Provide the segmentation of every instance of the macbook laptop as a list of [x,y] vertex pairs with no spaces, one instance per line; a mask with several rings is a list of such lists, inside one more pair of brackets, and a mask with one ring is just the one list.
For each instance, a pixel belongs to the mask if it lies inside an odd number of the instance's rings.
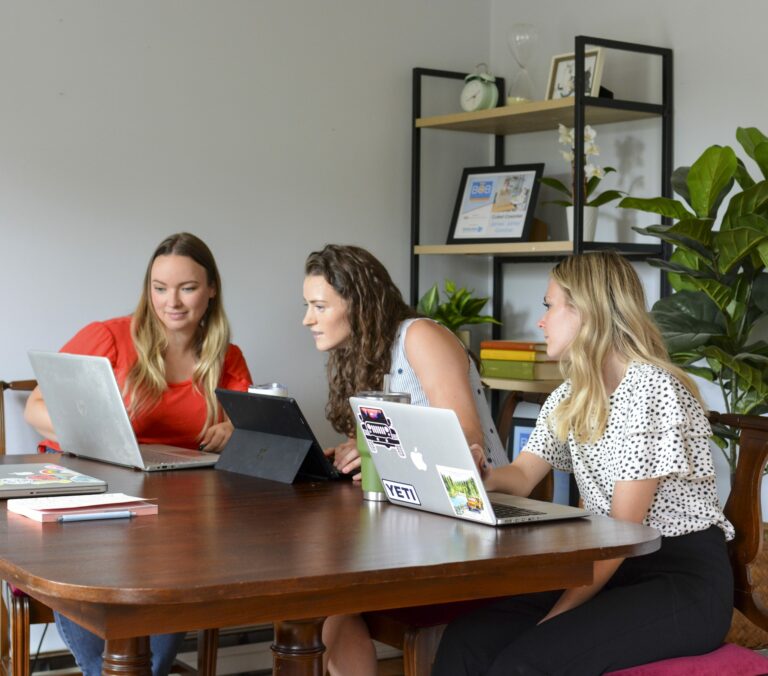
[[8,464],[0,465],[0,499],[36,496],[51,496],[73,494],[99,493],[107,490],[107,482],[52,463],[27,463],[25,464]]
[[503,525],[574,518],[590,515],[587,510],[498,493],[487,493],[454,410],[355,398],[351,396],[350,401],[354,413],[361,426],[389,501],[395,504],[491,525]]
[[235,428],[232,436],[223,450],[216,468],[291,484],[295,479],[335,479],[348,477],[339,472],[326,457],[295,400],[290,397],[217,389],[217,396]]
[[109,360],[105,357],[89,356],[29,350],[28,354],[54,427],[59,444],[63,451],[79,456],[112,464],[152,471],[211,466],[218,462],[218,455],[165,445],[139,445],[136,438]]

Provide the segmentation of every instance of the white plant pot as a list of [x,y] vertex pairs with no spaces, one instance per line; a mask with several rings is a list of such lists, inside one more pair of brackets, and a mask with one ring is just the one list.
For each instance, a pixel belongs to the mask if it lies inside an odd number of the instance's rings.
[[[593,241],[595,236],[598,213],[599,207],[583,206],[583,241]],[[574,230],[574,206],[565,207],[568,231],[568,239],[573,242],[574,236],[573,234]]]
[[469,329],[458,329],[455,333],[459,339],[465,346],[468,350],[472,346],[470,345],[471,341],[471,333]]

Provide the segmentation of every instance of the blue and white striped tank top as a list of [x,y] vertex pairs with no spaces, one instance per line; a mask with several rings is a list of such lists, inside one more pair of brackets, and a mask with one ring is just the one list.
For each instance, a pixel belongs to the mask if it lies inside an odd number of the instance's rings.
[[[416,374],[408,361],[405,350],[405,341],[407,330],[413,322],[421,320],[428,321],[432,320],[420,318],[406,319],[401,323],[392,348],[392,361],[390,371],[390,387],[393,392],[410,392],[412,405],[429,406],[429,401]],[[508,464],[509,460],[499,438],[498,433],[493,422],[477,369],[472,359],[468,357],[468,372],[470,385],[473,393],[477,412],[483,427],[486,456],[492,466],[502,466]]]

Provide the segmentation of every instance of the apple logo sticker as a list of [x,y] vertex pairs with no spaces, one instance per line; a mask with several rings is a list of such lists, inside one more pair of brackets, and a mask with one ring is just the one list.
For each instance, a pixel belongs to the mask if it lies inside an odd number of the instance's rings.
[[423,471],[427,471],[427,466],[422,455],[415,446],[413,450],[410,454],[410,457],[414,465],[418,470]]

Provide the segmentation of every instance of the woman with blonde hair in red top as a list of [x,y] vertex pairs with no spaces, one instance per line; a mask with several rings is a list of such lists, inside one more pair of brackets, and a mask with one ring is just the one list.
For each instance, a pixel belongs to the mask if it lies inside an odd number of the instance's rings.
[[[190,233],[179,233],[166,238],[154,251],[147,268],[140,300],[133,315],[92,323],[81,330],[62,348],[63,352],[107,357],[111,362],[139,443],[164,444],[216,452],[222,449],[233,432],[233,426],[216,402],[216,387],[245,391],[252,380],[240,348],[230,343],[230,327],[223,307],[221,278],[212,253],[203,241]],[[76,659],[85,676],[97,676],[101,671],[104,640],[56,613],[57,628]],[[56,451],[56,434],[39,387],[30,395],[24,417],[46,440],[40,445]],[[164,676],[171,668],[183,634],[166,634],[151,637],[153,676]]]

